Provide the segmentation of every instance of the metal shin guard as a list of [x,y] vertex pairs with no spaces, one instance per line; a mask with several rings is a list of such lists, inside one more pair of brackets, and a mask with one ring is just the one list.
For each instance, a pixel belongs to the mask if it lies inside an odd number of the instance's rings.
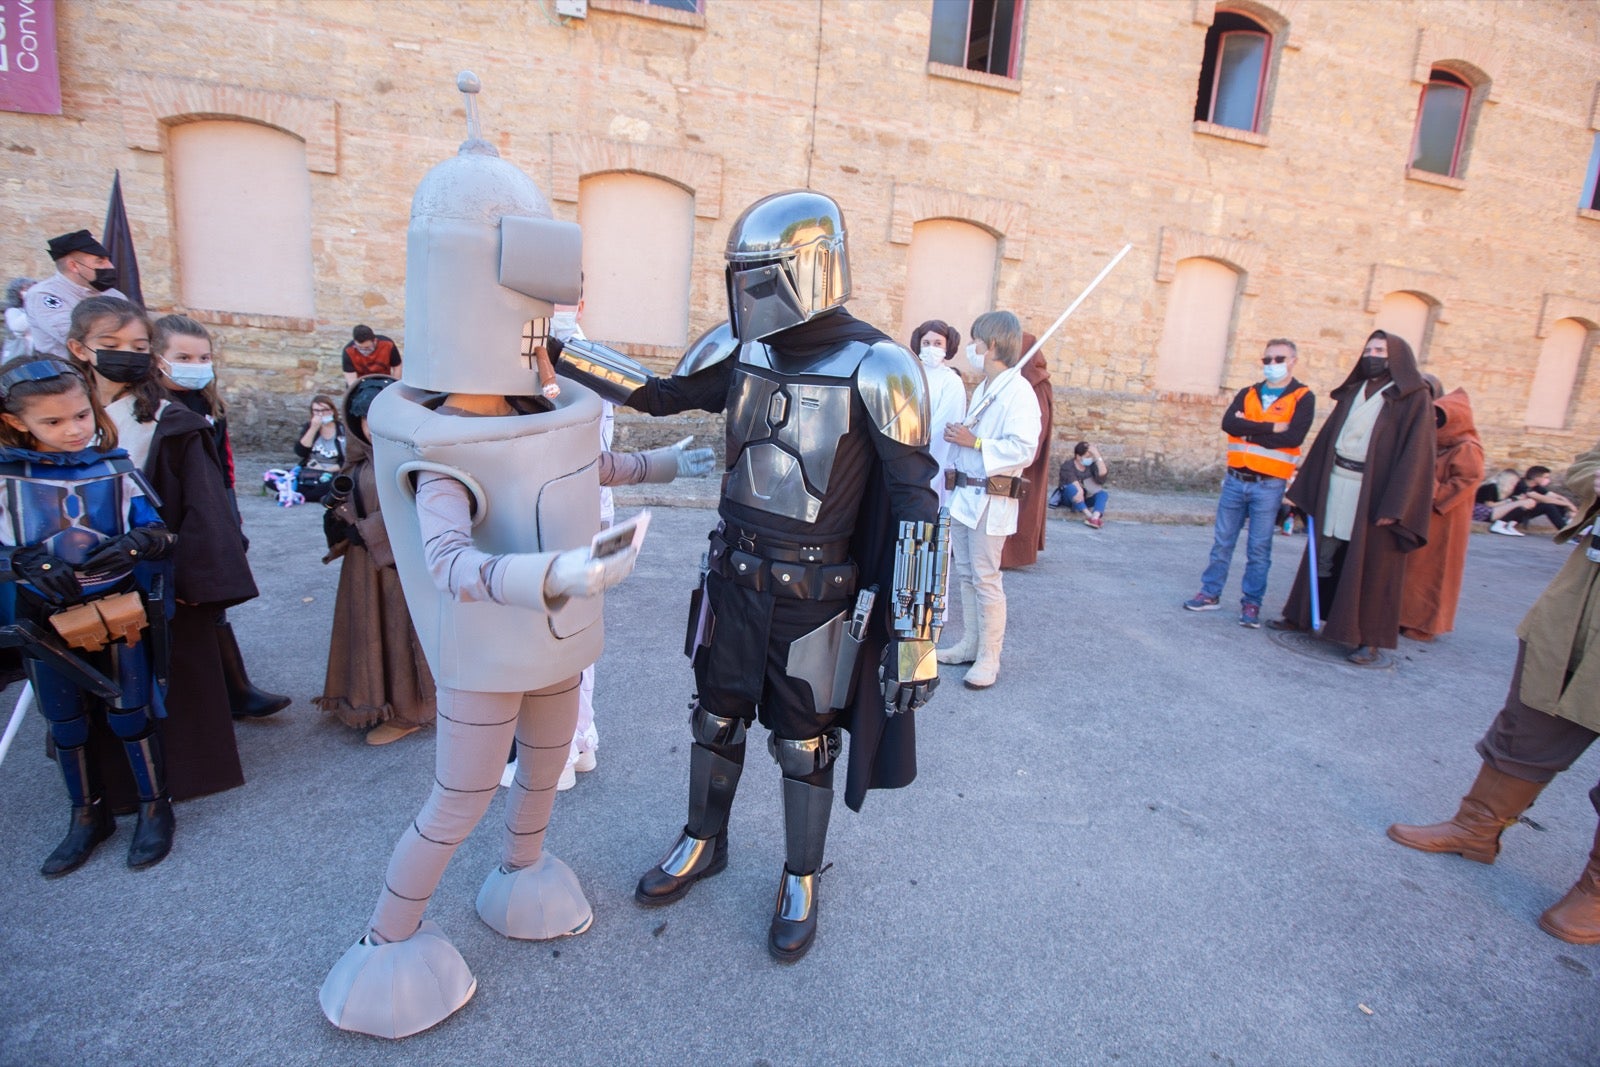
[[490,927],[506,937],[529,940],[547,940],[584,933],[593,922],[593,912],[574,873],[560,860],[546,851],[532,865],[508,872],[500,865],[491,870],[478,895],[476,905],[479,916]]
[[685,833],[703,840],[713,838],[724,832],[743,767],[746,743],[745,725],[741,720],[714,715],[696,704],[691,716],[691,727],[694,743],[691,748],[688,812]]
[[424,920],[417,932],[403,941],[377,942],[366,936],[346,951],[325,979],[319,993],[320,1004],[328,1020],[340,1029],[393,1039],[405,1037],[432,1027],[463,1007],[476,991],[476,981],[459,952],[432,921]]
[[815,873],[821,866],[833,796],[833,763],[840,751],[841,733],[836,727],[819,737],[800,741],[770,738],[769,745],[783,773],[783,796],[786,842],[786,866],[793,874],[806,875]]

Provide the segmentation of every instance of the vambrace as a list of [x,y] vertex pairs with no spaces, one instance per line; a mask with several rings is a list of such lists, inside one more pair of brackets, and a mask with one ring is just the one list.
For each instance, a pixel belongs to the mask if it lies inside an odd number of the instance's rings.
[[625,405],[629,397],[655,375],[636,360],[605,345],[591,340],[574,337],[565,342],[560,355],[560,373],[594,390],[601,398],[618,405]]
[[948,510],[941,507],[937,521],[900,521],[896,547],[893,598],[890,606],[891,639],[884,653],[881,676],[884,710],[889,715],[916,709],[927,701],[939,683],[935,646],[944,624],[950,536]]

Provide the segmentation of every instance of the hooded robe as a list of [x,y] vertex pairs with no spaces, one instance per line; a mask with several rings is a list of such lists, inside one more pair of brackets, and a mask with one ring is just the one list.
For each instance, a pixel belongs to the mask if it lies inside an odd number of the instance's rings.
[[1457,607],[1471,528],[1474,494],[1484,475],[1484,456],[1467,393],[1459,388],[1435,401],[1437,454],[1432,516],[1428,543],[1407,559],[1400,618],[1402,627],[1427,638],[1452,631]]
[[[1032,565],[1045,545],[1046,504],[1051,490],[1050,456],[1053,422],[1053,390],[1045,357],[1041,350],[1023,369],[1023,376],[1035,392],[1041,411],[1041,431],[1036,456],[1022,473],[1027,481],[1019,501],[1017,531],[1005,539],[1000,566],[1002,570]],[[1025,332],[1022,336],[1022,351],[1026,354],[1036,343],[1036,336]]]
[[[1370,437],[1352,534],[1336,563],[1334,578],[1322,583],[1320,603],[1326,639],[1352,645],[1394,649],[1397,645],[1401,595],[1407,556],[1427,543],[1433,502],[1433,471],[1436,458],[1433,402],[1408,343],[1393,334],[1376,331],[1370,337],[1385,336],[1388,350],[1387,371],[1375,382],[1390,382]],[[1330,395],[1337,404],[1311,447],[1285,500],[1313,519],[1319,531],[1323,530],[1338,435],[1368,382],[1354,369]],[[1303,630],[1312,628],[1308,577],[1313,577],[1307,547],[1283,612],[1286,619]],[[1379,519],[1394,519],[1392,526],[1376,526]]]

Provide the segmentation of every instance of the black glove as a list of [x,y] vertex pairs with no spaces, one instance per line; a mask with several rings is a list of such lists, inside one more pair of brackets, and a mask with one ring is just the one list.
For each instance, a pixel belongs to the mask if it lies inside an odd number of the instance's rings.
[[163,527],[140,527],[102,543],[76,568],[83,573],[97,573],[127,569],[139,562],[164,559],[171,554],[177,537]]
[[552,335],[545,338],[545,347],[551,361],[552,366],[558,364],[565,346],[562,340]]
[[82,596],[82,589],[71,565],[64,560],[49,553],[43,546],[35,545],[15,549],[9,553],[6,562],[13,577],[32,586],[53,602],[58,603],[79,600]]

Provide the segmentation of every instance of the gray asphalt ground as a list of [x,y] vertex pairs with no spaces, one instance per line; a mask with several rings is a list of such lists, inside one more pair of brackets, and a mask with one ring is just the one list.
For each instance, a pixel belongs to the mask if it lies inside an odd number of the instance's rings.
[[[231,613],[259,683],[295,696],[290,711],[237,729],[248,785],[179,806],[177,846],[165,863],[139,874],[124,867],[128,823],[75,875],[47,882],[35,870],[66,828],[66,801],[33,714],[0,771],[0,1061],[9,1064],[723,1063],[1544,1064],[1600,1062],[1600,950],[1558,943],[1534,924],[1580,873],[1594,830],[1595,754],[1549,788],[1493,867],[1407,851],[1384,838],[1387,823],[1447,818],[1478,767],[1472,745],[1499,706],[1515,653],[1514,625],[1567,554],[1545,538],[1473,537],[1457,632],[1427,647],[1406,641],[1386,670],[1360,669],[1290,650],[1224,612],[1184,613],[1211,543],[1206,526],[1142,522],[1206,520],[1209,498],[1119,495],[1101,533],[1054,515],[1041,563],[1007,577],[1011,625],[998,686],[966,692],[955,669],[919,720],[921,775],[909,789],[872,794],[860,816],[837,805],[821,896],[821,936],[808,959],[787,968],[769,960],[763,943],[782,855],[777,771],[755,743],[732,821],[731,867],[664,911],[636,907],[631,888],[682,825],[690,675],[679,651],[688,590],[712,513],[693,507],[659,509],[636,574],[612,595],[598,685],[599,767],[559,798],[548,843],[582,878],[597,917],[587,934],[550,945],[504,941],[475,917],[475,891],[497,858],[500,800],[451,865],[429,910],[477,973],[478,995],[444,1025],[398,1044],[340,1032],[323,1019],[315,996],[326,971],[363,931],[391,846],[430,788],[431,731],[379,749],[314,710],[337,573],[320,565],[319,511],[243,497],[262,599]],[[1303,538],[1278,538],[1268,611],[1281,605]]]

